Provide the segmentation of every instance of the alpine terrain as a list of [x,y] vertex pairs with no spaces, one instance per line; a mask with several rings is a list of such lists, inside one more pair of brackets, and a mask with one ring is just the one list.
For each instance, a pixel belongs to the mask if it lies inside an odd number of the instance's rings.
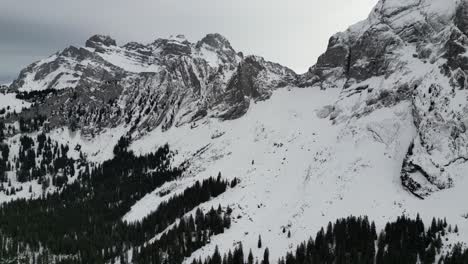
[[84,47],[68,47],[23,69],[13,83],[0,88],[0,263],[185,263],[189,264],[320,263],[468,263],[468,57],[468,0],[380,0],[367,19],[330,38],[328,48],[305,74],[298,74],[283,66],[260,57],[236,51],[225,37],[211,33],[194,44],[181,35],[144,44],[133,42],[120,46],[110,36],[96,35],[87,40]]

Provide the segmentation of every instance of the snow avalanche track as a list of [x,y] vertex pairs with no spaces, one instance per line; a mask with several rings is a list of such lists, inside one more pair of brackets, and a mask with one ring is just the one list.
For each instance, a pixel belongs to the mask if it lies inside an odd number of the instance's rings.
[[[468,206],[462,202],[466,197],[468,182],[464,179],[457,179],[456,187],[436,193],[422,201],[401,187],[400,168],[409,146],[416,133],[412,118],[410,102],[402,102],[395,106],[374,111],[370,115],[335,125],[329,118],[320,119],[318,113],[338,101],[340,90],[335,88],[327,90],[290,88],[277,90],[270,100],[256,103],[242,119],[222,122],[212,119],[203,119],[200,123],[175,127],[165,132],[156,130],[133,143],[132,148],[136,153],[147,153],[166,143],[178,153],[175,158],[176,164],[189,160],[190,164],[184,178],[176,182],[167,183],[135,204],[124,217],[124,221],[137,221],[156,209],[159,203],[180,192],[198,180],[222,173],[225,178],[241,178],[241,184],[209,202],[202,205],[203,210],[219,204],[233,208],[233,226],[223,234],[214,237],[209,245],[196,252],[186,261],[212,254],[217,244],[223,253],[234,247],[239,240],[247,250],[251,248],[256,256],[263,254],[263,250],[256,247],[258,236],[262,236],[263,244],[270,249],[272,259],[276,259],[316,232],[330,221],[351,215],[367,215],[381,229],[385,223],[403,214],[414,216],[419,212],[428,225],[433,217],[445,218],[453,225],[458,224],[461,234],[468,234],[468,220],[461,216],[468,213]],[[451,240],[468,242],[468,237],[452,235]],[[291,239],[283,231],[283,227],[291,231]],[[167,194],[160,198],[159,193]]]

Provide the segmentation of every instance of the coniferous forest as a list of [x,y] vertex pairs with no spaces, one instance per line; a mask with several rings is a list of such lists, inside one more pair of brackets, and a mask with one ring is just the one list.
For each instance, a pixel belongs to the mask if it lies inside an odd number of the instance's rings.
[[[129,263],[181,263],[195,251],[210,243],[212,236],[220,234],[231,227],[232,208],[223,204],[205,211],[198,206],[236,187],[239,181],[236,177],[231,181],[222,180],[221,175],[196,182],[180,193],[173,195],[140,221],[124,222],[123,217],[137,201],[164,184],[178,179],[185,169],[171,166],[172,152],[167,144],[154,152],[140,157],[129,150],[130,139],[122,137],[114,149],[114,158],[99,164],[88,163],[84,157],[74,160],[68,157],[69,146],[55,143],[43,133],[34,138],[24,135],[19,138],[19,155],[10,161],[10,150],[4,135],[5,128],[0,122],[0,191],[12,196],[18,190],[9,186],[8,171],[15,171],[17,182],[28,182],[35,179],[42,186],[44,191],[39,198],[14,200],[0,205],[0,263],[118,263],[122,264]],[[419,216],[414,219],[403,216],[386,225],[383,230],[377,230],[375,224],[366,217],[350,217],[331,223],[279,259],[271,259],[268,245],[259,237],[257,246],[265,251],[261,256],[253,256],[252,251],[245,253],[241,243],[230,251],[222,253],[217,247],[214,254],[206,259],[194,259],[191,264],[270,264],[344,264],[443,263],[450,264],[468,263],[468,252],[460,244],[453,247],[449,253],[442,251],[444,240],[448,233],[458,233],[458,228],[450,226],[445,219],[434,219],[427,228]],[[40,121],[22,122],[21,129],[27,131]],[[47,191],[49,186],[54,187],[53,191]]]
[[[398,264],[430,264],[434,263],[457,264],[468,264],[468,251],[463,252],[461,245],[456,245],[451,252],[445,255],[441,254],[442,244],[442,238],[449,232],[458,232],[455,227],[453,231],[444,219],[433,219],[431,226],[426,229],[419,215],[414,220],[404,216],[398,218],[395,222],[387,223],[383,231],[377,232],[374,222],[370,223],[367,217],[350,217],[338,220],[334,223],[329,223],[326,229],[322,228],[315,236],[297,246],[295,250],[288,253],[283,257],[277,260],[270,259],[270,250],[265,247],[263,256],[253,256],[251,249],[248,255],[244,255],[244,250],[241,244],[232,251],[227,252],[222,256],[217,247],[213,255],[203,260],[193,260],[191,264],[251,264],[255,263],[264,264],[276,263],[281,264]],[[436,259],[438,254],[440,258]]]
[[[181,193],[160,204],[157,209],[138,223],[126,223],[121,220],[135,202],[166,182],[177,179],[184,170],[177,168],[172,168],[170,164],[171,153],[167,145],[150,154],[138,157],[128,150],[129,140],[123,137],[114,149],[114,158],[99,165],[81,164],[78,179],[72,183],[59,185],[59,191],[45,194],[38,199],[21,199],[0,205],[0,260],[9,263],[104,263],[118,260],[122,263],[163,263],[163,256],[170,255],[172,263],[179,263],[192,252],[206,244],[212,235],[221,233],[230,226],[230,209],[220,207],[204,212],[198,208],[194,217],[183,218],[185,214],[191,211],[201,204],[237,185],[237,179],[228,182],[221,179],[221,175],[198,182]],[[35,167],[33,153],[29,159],[22,156],[18,162],[20,170],[31,172]],[[21,137],[21,152],[33,152],[34,141],[27,137]],[[49,151],[46,140],[40,139],[39,143],[43,152]],[[52,155],[51,164],[60,163],[63,155]],[[162,236],[153,243],[148,242],[161,232]],[[66,153],[67,146],[62,146],[62,151],[50,151],[54,153]],[[63,176],[65,184],[73,173]],[[173,227],[169,225],[180,218],[179,223]],[[75,168],[74,163],[70,160],[70,169]],[[25,177],[31,177],[31,174],[25,173]],[[194,235],[196,239],[188,239]]]

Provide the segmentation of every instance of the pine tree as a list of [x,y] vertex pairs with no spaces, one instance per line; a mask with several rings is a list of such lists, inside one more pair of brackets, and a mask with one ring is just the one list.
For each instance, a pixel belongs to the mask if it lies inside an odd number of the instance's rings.
[[252,252],[252,250],[249,251],[249,252],[247,264],[254,264],[254,258]]
[[227,259],[227,263],[229,264],[233,264],[234,262],[233,255],[231,251],[232,250],[229,250]]
[[431,245],[426,253],[424,257],[424,263],[430,264],[435,263],[436,251],[434,245]]
[[261,235],[259,235],[258,240],[258,244],[257,245],[259,249],[262,248],[262,244]]
[[269,250],[267,247],[264,252],[262,263],[263,264],[269,264]]
[[376,240],[377,240],[377,235],[375,223],[376,222],[372,221],[371,226],[371,232],[373,236],[373,239]]
[[233,257],[234,264],[244,264],[244,256],[242,243],[240,243],[238,247],[234,250]]
[[429,233],[431,233],[431,235],[436,232],[437,228],[437,223],[435,218],[433,218],[432,221],[431,226],[429,230]]
[[222,260],[221,256],[219,252],[218,246],[216,246],[215,249],[215,251],[211,260],[211,264],[222,264]]

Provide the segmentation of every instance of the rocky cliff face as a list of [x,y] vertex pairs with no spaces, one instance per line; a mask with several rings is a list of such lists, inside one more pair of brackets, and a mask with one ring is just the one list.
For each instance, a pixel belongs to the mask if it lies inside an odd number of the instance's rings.
[[86,41],[86,48],[69,47],[44,60],[32,64],[22,71],[10,88],[21,96],[37,103],[31,110],[24,112],[23,117],[38,114],[47,115],[54,126],[70,125],[94,133],[105,127],[112,127],[124,124],[139,135],[160,126],[164,131],[174,125],[179,125],[190,122],[206,116],[218,117],[224,119],[234,119],[240,117],[247,111],[251,100],[265,100],[274,89],[294,84],[296,75],[293,71],[255,56],[244,56],[233,49],[227,39],[218,34],[209,34],[197,43],[190,43],[181,35],[167,39],[159,39],[148,45],[132,42],[122,46],[117,46],[116,41],[107,36],[96,35]]
[[[467,1],[417,0],[406,1],[394,0],[381,0],[366,20],[351,27],[345,32],[337,34],[330,39],[328,49],[300,80],[300,86],[314,86],[322,89],[337,88],[342,89],[342,96],[334,107],[334,117],[338,121],[345,122],[372,112],[379,108],[391,106],[405,101],[411,103],[415,128],[417,132],[402,167],[401,178],[403,185],[416,195],[422,198],[435,191],[451,187],[454,177],[460,176],[460,171],[468,157],[467,149],[468,141],[466,130],[468,108],[466,107],[467,93],[466,89],[468,60],[466,50],[468,42],[467,29]],[[353,104],[351,112],[348,104]]]

